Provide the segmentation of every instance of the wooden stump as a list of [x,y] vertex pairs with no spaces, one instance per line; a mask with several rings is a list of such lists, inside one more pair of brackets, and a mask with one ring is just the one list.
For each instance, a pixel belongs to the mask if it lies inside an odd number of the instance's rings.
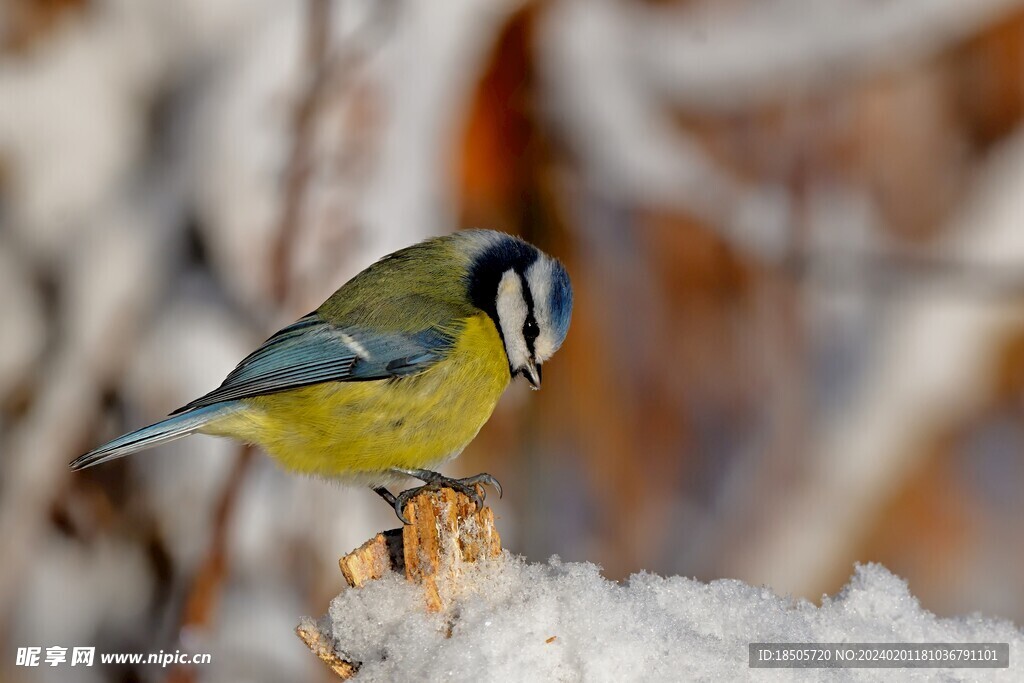
[[[425,610],[445,611],[458,591],[465,564],[501,554],[500,536],[494,526],[494,514],[488,506],[477,511],[469,497],[449,489],[421,493],[411,499],[403,512],[410,523],[402,528],[382,532],[339,560],[340,570],[351,589],[357,589],[394,571],[403,572],[408,580],[423,586]],[[312,652],[345,681],[357,673],[360,663],[347,661],[338,655],[331,636],[323,634],[312,619],[304,619],[295,632]]]
[[342,680],[348,680],[358,672],[358,663],[347,662],[335,653],[331,637],[322,634],[317,626],[316,622],[307,618],[302,621],[296,629],[296,634],[318,658],[322,661]]

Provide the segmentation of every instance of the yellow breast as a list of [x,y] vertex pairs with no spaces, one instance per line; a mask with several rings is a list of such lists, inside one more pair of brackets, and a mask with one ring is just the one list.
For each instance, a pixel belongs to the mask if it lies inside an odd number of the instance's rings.
[[393,468],[430,468],[461,452],[491,415],[499,398],[511,381],[503,345],[492,321],[483,313],[468,319],[450,355],[419,375],[390,380],[355,382],[331,382],[244,400],[247,408],[208,426],[204,432],[232,437],[259,444],[289,470],[347,479],[373,481],[373,474]]

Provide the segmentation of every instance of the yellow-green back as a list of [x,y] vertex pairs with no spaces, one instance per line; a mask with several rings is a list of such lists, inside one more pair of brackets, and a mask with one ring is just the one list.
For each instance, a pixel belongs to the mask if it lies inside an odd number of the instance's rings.
[[481,247],[472,244],[473,232],[465,232],[434,239],[399,250],[375,263],[350,280],[326,300],[317,311],[323,319],[335,324],[363,326],[384,331],[401,331],[422,330],[438,325],[439,321],[457,321],[473,315],[476,311],[467,295],[465,280],[473,256]]

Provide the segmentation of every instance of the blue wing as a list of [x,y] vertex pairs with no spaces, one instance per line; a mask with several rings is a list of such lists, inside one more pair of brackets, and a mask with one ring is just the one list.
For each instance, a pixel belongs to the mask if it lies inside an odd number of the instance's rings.
[[453,338],[433,328],[413,334],[370,331],[356,327],[342,328],[326,322],[313,312],[275,334],[237,366],[217,389],[175,411],[172,415],[226,401],[275,393],[313,384],[331,381],[363,381],[395,378],[421,372],[442,358],[454,344]]

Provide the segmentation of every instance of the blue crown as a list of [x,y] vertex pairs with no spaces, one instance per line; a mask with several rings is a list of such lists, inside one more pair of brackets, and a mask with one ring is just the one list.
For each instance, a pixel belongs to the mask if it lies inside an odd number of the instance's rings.
[[551,314],[551,322],[557,335],[559,346],[566,337],[570,323],[573,303],[573,292],[569,276],[563,264],[556,260],[553,265],[552,278],[552,286],[550,294],[549,303]]

